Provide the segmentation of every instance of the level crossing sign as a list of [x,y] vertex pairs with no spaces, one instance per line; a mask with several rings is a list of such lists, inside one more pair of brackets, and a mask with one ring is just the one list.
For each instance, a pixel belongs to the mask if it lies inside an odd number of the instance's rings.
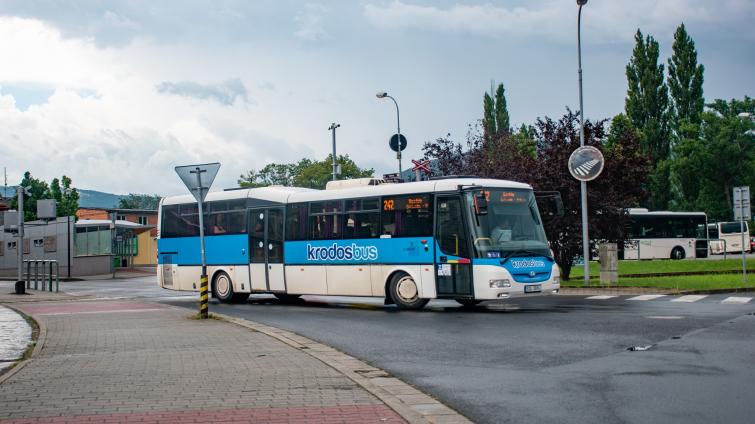
[[428,160],[421,160],[419,161],[415,160],[411,160],[414,165],[414,166],[411,171],[423,171],[428,174],[431,172],[429,167],[430,161]]

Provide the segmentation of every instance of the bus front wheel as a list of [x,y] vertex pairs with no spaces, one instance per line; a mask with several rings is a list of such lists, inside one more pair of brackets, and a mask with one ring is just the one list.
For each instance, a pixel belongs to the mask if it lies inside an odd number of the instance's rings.
[[423,307],[428,303],[429,299],[423,299],[419,297],[419,291],[416,282],[409,274],[401,272],[396,274],[392,279],[390,285],[389,293],[393,301],[400,309],[411,310],[421,309]]
[[678,246],[672,249],[671,254],[671,259],[678,260],[684,259],[685,257],[685,253],[684,249]]

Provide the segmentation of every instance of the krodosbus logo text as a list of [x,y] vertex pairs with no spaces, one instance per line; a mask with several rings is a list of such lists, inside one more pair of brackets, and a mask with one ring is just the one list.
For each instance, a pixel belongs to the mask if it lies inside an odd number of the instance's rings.
[[307,261],[329,260],[334,261],[334,260],[345,261],[359,260],[372,261],[377,260],[378,256],[378,250],[376,246],[361,246],[354,244],[343,246],[334,243],[330,246],[324,246],[320,247],[307,244]]
[[526,268],[545,267],[545,262],[541,260],[529,259],[525,259],[523,260],[513,260],[511,261],[513,268]]

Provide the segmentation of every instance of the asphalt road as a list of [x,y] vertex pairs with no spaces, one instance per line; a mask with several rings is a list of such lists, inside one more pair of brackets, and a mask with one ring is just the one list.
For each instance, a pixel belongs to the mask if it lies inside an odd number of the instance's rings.
[[[754,298],[754,292],[711,296],[695,299],[668,296],[649,300],[630,300],[630,295],[597,300],[582,296],[539,297],[486,304],[473,309],[460,308],[454,301],[432,301],[425,310],[415,312],[399,311],[378,299],[307,297],[301,302],[286,305],[268,296],[255,296],[245,305],[222,305],[212,300],[210,310],[260,322],[290,330],[332,346],[382,368],[452,406],[476,422],[487,423],[515,422],[592,423],[707,423],[712,422],[751,423],[755,412],[755,299],[742,304],[721,302],[731,297]],[[165,291],[156,286],[153,277],[124,280],[65,283],[64,291],[101,297],[133,297],[146,298],[194,309],[197,295]],[[652,346],[648,351],[627,351],[628,346]]]
[[[628,300],[628,296],[602,300],[573,296],[534,298],[487,305],[470,310],[458,307],[454,302],[432,302],[428,310],[417,312],[398,311],[372,299],[311,297],[299,304],[282,304],[271,298],[255,298],[246,305],[211,305],[211,310],[284,328],[333,346],[384,369],[442,400],[477,422],[488,423],[514,422],[593,423],[655,422],[704,423],[717,422],[750,423],[755,415],[755,315],[755,302],[742,305],[719,303],[729,295],[715,295],[690,303],[671,301],[672,297],[649,300]],[[648,351],[627,351],[628,347],[652,345]],[[193,307],[192,303],[174,301],[170,303]]]

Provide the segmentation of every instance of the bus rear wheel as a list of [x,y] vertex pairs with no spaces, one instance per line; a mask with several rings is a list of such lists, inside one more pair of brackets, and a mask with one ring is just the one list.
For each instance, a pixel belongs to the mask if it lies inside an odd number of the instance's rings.
[[685,258],[685,253],[684,249],[678,246],[672,249],[671,254],[671,259],[676,260],[680,260]]
[[390,283],[389,292],[390,296],[399,309],[412,310],[422,309],[429,301],[429,299],[423,299],[419,297],[419,291],[416,283],[412,277],[406,273],[403,272],[395,274]]
[[232,281],[228,274],[221,271],[214,276],[212,287],[212,295],[222,303],[240,303],[245,301],[249,298],[249,293],[234,293]]

